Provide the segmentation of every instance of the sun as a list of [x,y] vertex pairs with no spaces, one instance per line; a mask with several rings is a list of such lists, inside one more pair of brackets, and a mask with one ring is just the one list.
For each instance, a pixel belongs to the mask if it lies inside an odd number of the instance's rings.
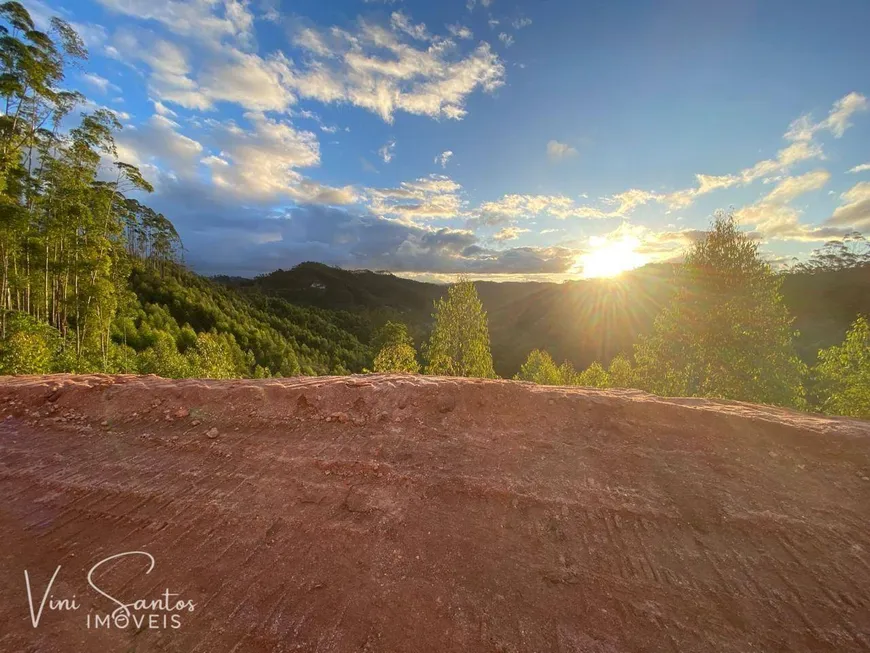
[[625,236],[620,239],[613,241],[600,237],[594,237],[589,240],[593,248],[592,251],[580,257],[579,263],[582,267],[582,276],[589,278],[614,277],[621,273],[644,265],[647,261],[646,257],[636,251],[641,242],[635,237],[631,236]]

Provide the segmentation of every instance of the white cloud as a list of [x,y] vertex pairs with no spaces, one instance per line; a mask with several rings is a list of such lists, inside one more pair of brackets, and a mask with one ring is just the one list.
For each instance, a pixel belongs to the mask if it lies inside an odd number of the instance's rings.
[[447,150],[436,156],[434,162],[440,164],[442,168],[446,168],[449,161],[453,155],[453,151]]
[[91,23],[84,23],[70,22],[70,26],[78,33],[88,48],[92,50],[101,46],[107,41],[107,34],[106,30],[102,25]]
[[203,158],[199,161],[204,165],[209,166],[228,166],[230,165],[228,161],[218,156],[212,155]]
[[[285,111],[301,97],[327,103],[347,103],[372,111],[390,123],[397,111],[437,118],[461,119],[465,114],[466,97],[478,89],[490,93],[503,84],[505,66],[485,41],[464,54],[453,39],[429,35],[423,24],[414,24],[404,12],[393,12],[389,28],[361,20],[353,31],[336,27],[324,30],[313,27],[300,28],[293,36],[293,43],[305,53],[295,62],[278,50],[265,57],[245,50],[246,10],[233,0],[197,0],[190,5],[172,0],[101,0],[117,10],[130,15],[157,20],[177,34],[190,37],[191,22],[210,6],[218,13],[202,27],[209,37],[188,39],[186,48],[166,40],[121,29],[108,51],[120,59],[143,62],[150,67],[149,90],[157,100],[195,110],[211,110],[217,102],[232,102],[252,111]],[[191,54],[188,49],[198,47],[207,51]],[[214,45],[224,38],[220,48]]]
[[131,115],[125,111],[116,109],[93,101],[89,99],[85,99],[80,106],[82,110],[87,111],[105,110],[113,113],[118,120],[123,121],[130,121]]
[[203,151],[203,147],[200,142],[180,133],[180,125],[164,116],[155,114],[144,123],[135,127],[126,127],[117,137],[118,156],[120,160],[140,167],[147,178],[154,184],[160,180],[157,173],[160,169],[182,178],[192,177],[195,173],[197,164]]
[[119,87],[114,84],[107,79],[95,73],[86,73],[81,76],[82,81],[103,94],[107,93],[110,89],[116,91],[120,91]]
[[170,117],[177,117],[176,113],[167,107],[161,102],[158,100],[152,100],[154,107],[155,112],[160,115]]
[[604,203],[612,205],[617,205],[616,213],[620,215],[624,215],[631,212],[637,207],[654,200],[659,200],[660,195],[656,193],[637,189],[630,189],[613,196],[604,198]]
[[512,25],[514,29],[519,30],[528,26],[532,25],[532,20],[526,17],[521,17],[512,21]]
[[411,182],[402,182],[398,188],[366,189],[370,210],[377,215],[395,217],[409,222],[418,219],[441,219],[454,218],[463,215],[460,185],[445,175],[431,175]]
[[870,182],[863,181],[857,184],[842,194],[843,204],[836,209],[831,217],[827,220],[825,224],[866,229],[870,229]]
[[[826,171],[818,171],[797,177],[786,176],[795,165],[824,156],[821,147],[812,140],[812,134],[821,129],[836,129],[863,104],[852,93],[835,103],[827,119],[817,126],[807,119],[799,126],[793,123],[786,137],[791,142],[777,153],[776,158],[763,160],[734,174],[716,175],[697,174],[696,186],[669,192],[652,191],[633,188],[602,199],[605,208],[577,204],[566,196],[509,194],[497,201],[486,202],[470,214],[472,224],[495,225],[544,214],[560,219],[571,218],[625,218],[639,207],[653,202],[677,211],[690,206],[698,197],[717,190],[747,185],[759,180],[776,181],[776,185],[766,198],[741,211],[744,219],[756,221],[771,234],[776,233],[778,238],[793,238],[810,239],[825,236],[831,229],[812,231],[798,224],[798,212],[787,204],[798,196],[824,184],[830,176]],[[549,157],[554,160],[577,154],[576,150],[563,143],[551,140],[547,148]],[[858,209],[851,205],[846,214],[854,214]],[[808,129],[810,138],[798,135]]]
[[252,40],[253,16],[249,11],[247,2],[240,0],[98,0],[103,6],[112,11],[144,20],[155,21],[178,35],[206,41],[216,46],[226,40],[249,44]]
[[401,11],[391,13],[391,26],[394,31],[400,32],[405,34],[416,40],[427,41],[432,40],[425,25],[421,23],[414,25],[409,17]]
[[558,161],[575,156],[578,154],[577,150],[573,147],[555,140],[550,140],[547,144],[547,154],[551,161]]
[[293,76],[289,63],[280,53],[271,55],[265,59],[257,55],[229,49],[223,61],[219,60],[207,64],[197,80],[199,85],[212,102],[223,101],[238,104],[250,110],[259,111],[282,111],[295,102],[296,98],[289,86]]
[[503,32],[498,35],[499,40],[507,47],[511,47],[515,41],[513,36]]
[[483,203],[471,214],[471,224],[489,225],[493,226],[517,220],[546,215],[561,219],[573,217],[580,218],[603,218],[618,217],[622,214],[615,212],[609,212],[591,207],[578,205],[569,197],[562,195],[532,195],[511,194],[503,196],[500,200]]
[[522,233],[526,233],[530,231],[529,229],[523,229],[511,226],[502,229],[492,236],[493,240],[499,241],[499,242],[517,239]]
[[856,174],[870,170],[870,163],[864,163],[866,164],[861,164],[854,167],[847,171],[850,173]]
[[854,92],[849,94],[837,102],[829,114],[828,118],[824,121],[825,128],[830,130],[836,138],[842,137],[847,128],[851,126],[849,120],[853,113],[867,110],[868,104],[867,99],[863,96]]
[[799,176],[785,178],[778,183],[763,200],[768,203],[774,203],[785,204],[806,193],[823,188],[830,178],[830,173],[822,169],[818,169]]
[[394,156],[395,149],[396,143],[395,139],[391,139],[386,143],[378,150],[378,154],[385,163],[390,163]]
[[807,193],[822,189],[830,179],[830,173],[821,168],[801,175],[783,177],[767,195],[757,202],[738,210],[735,216],[746,225],[754,225],[754,233],[766,239],[808,242],[821,241],[843,235],[845,230],[824,226],[801,224],[800,219],[801,211],[789,203]]
[[236,103],[249,110],[260,111],[282,111],[297,100],[288,86],[292,74],[287,60],[281,54],[275,54],[266,59],[228,47],[207,57],[202,69],[194,74],[186,51],[174,43],[159,38],[146,44],[143,37],[129,30],[120,30],[115,36],[112,44],[121,59],[143,61],[151,69],[148,81],[150,93],[162,102],[170,102],[188,109],[211,110],[218,101]]
[[503,84],[504,65],[487,43],[481,43],[470,53],[462,55],[456,43],[450,38],[432,37],[432,42],[419,46],[400,37],[415,34],[411,38],[423,37],[421,28],[401,21],[390,30],[364,21],[354,33],[337,27],[324,32],[309,27],[295,35],[294,42],[308,53],[304,65],[293,70],[289,85],[301,96],[326,103],[345,102],[374,112],[388,122],[392,122],[394,113],[400,111],[437,118],[461,119],[465,114],[465,98],[479,88],[490,93]]
[[261,197],[284,195],[297,196],[302,190],[304,180],[296,169],[319,165],[320,159],[319,146],[315,135],[310,132],[297,130],[287,122],[271,119],[261,113],[252,112],[244,115],[252,129],[244,129],[234,122],[212,123],[213,141],[221,156],[230,165],[210,165],[212,180],[218,187],[232,191],[235,195]]
[[784,138],[793,141],[807,141],[812,139],[816,132],[823,130],[829,131],[836,138],[840,138],[851,125],[849,121],[853,114],[867,110],[868,104],[867,99],[862,95],[856,92],[852,92],[837,101],[830,110],[827,118],[819,123],[813,123],[810,115],[805,115],[792,122]]
[[232,121],[221,122],[213,120],[205,120],[203,140],[219,154],[204,155],[206,149],[200,142],[180,133],[180,125],[165,116],[155,114],[141,127],[123,130],[118,139],[119,159],[142,167],[149,179],[157,185],[164,177],[196,184],[200,175],[200,165],[206,168],[217,193],[234,199],[264,201],[286,197],[300,203],[349,204],[358,200],[353,187],[334,188],[303,177],[297,169],[313,167],[320,163],[319,147],[314,133],[296,130],[289,122],[272,119],[258,112],[250,112],[243,115],[249,127],[243,127]]
[[448,25],[448,29],[451,34],[455,37],[461,39],[473,39],[473,34],[472,30],[468,27],[458,24],[454,24],[452,25]]
[[717,175],[696,174],[697,186],[666,193],[631,189],[615,197],[630,209],[651,202],[663,204],[673,210],[683,209],[691,205],[695,199],[712,191],[750,184],[760,179],[773,179],[786,174],[798,164],[823,157],[822,147],[813,141],[814,134],[822,129],[830,131],[839,138],[849,125],[848,120],[854,113],[866,107],[866,98],[856,93],[851,93],[836,102],[832,108],[827,119],[819,123],[812,123],[810,116],[803,116],[791,124],[784,137],[791,143],[778,152],[776,158],[763,160],[735,174]]

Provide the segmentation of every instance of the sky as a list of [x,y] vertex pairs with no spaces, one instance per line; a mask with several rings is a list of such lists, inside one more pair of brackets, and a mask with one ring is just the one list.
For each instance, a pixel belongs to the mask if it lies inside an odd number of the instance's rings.
[[716,210],[732,211],[773,263],[783,264],[851,231],[870,232],[870,76],[869,1],[663,1],[373,0],[36,0],[23,2],[40,25],[58,14],[81,32],[91,57],[65,81],[88,96],[87,111],[101,105],[115,111],[124,127],[117,137],[119,159],[139,166],[156,190],[143,201],[173,220],[184,242],[186,263],[201,273],[252,276],[307,261],[393,272],[425,280],[447,280],[461,273],[474,278],[564,280],[611,274],[646,263],[677,258],[701,235]]

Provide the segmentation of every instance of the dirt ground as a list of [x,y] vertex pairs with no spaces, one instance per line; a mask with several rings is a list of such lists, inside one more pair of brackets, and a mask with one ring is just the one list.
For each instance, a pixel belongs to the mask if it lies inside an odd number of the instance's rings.
[[[639,392],[537,387],[522,383],[405,376],[368,376],[246,381],[170,381],[152,377],[92,376],[0,378],[0,651],[184,652],[363,651],[407,652],[836,651],[870,651],[870,423],[727,402],[660,399]],[[35,613],[47,597],[36,628],[31,622],[26,569]]]

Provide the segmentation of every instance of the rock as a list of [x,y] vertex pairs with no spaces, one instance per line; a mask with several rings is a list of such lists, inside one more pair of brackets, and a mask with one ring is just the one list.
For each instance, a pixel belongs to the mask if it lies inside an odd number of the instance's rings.
[[218,429],[215,427],[213,427],[206,432],[206,436],[210,439],[216,439],[219,435]]
[[110,424],[109,423],[108,420],[102,420],[100,424],[101,426],[106,427]]
[[176,410],[173,417],[181,419],[189,416],[189,411],[186,407],[181,407]]
[[336,421],[342,423],[347,423],[349,420],[347,413],[341,412],[333,412],[326,421]]
[[198,426],[201,422],[200,420],[196,419],[194,419],[191,423],[192,426]]

